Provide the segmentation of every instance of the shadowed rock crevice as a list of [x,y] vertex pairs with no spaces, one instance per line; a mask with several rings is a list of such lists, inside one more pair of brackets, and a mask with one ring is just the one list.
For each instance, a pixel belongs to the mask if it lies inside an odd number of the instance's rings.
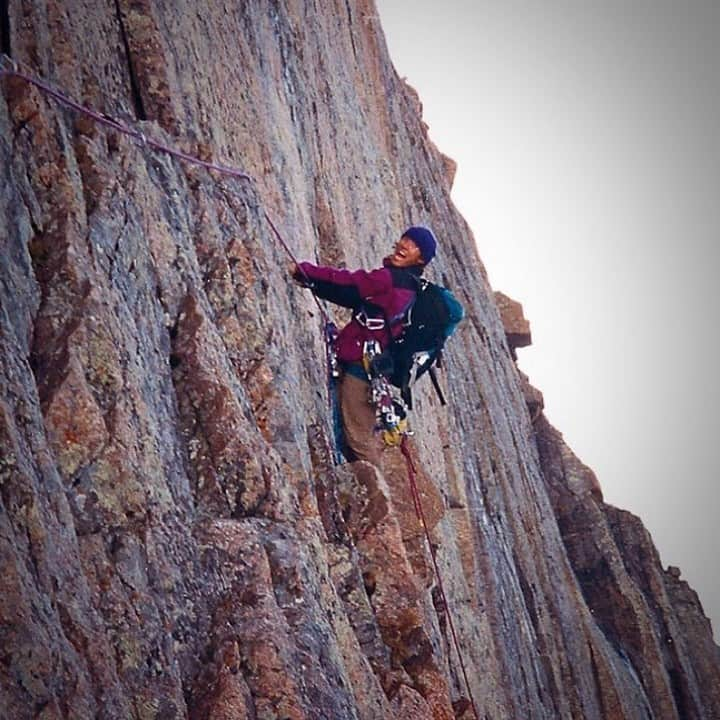
[[339,545],[350,546],[350,539],[341,507],[336,490],[338,479],[335,469],[334,449],[331,447],[326,428],[318,423],[314,423],[308,426],[306,438],[313,474],[313,482],[316,504],[325,533],[329,542]]
[[174,59],[166,55],[165,40],[156,15],[157,8],[148,0],[115,0],[115,10],[118,27],[118,32],[123,44],[132,100],[136,115],[139,120],[155,121],[170,135],[176,136],[180,134],[181,123],[176,115],[176,103],[171,89],[177,88],[174,72]]
[[218,362],[226,374],[225,357],[220,349],[221,342],[196,296],[188,295],[182,305],[173,334],[171,354],[173,367],[173,381],[178,401],[181,435],[185,440],[189,468],[193,483],[195,501],[201,512],[221,517],[244,517],[250,515],[276,516],[278,499],[272,483],[278,469],[263,443],[251,429],[255,424],[249,403],[240,386],[219,381]]
[[9,0],[0,0],[0,52],[12,58],[11,35],[9,8]]
[[115,0],[115,10],[122,44],[127,62],[127,67],[131,90],[131,95],[135,111],[136,118],[143,121],[148,119],[144,109],[143,102],[135,70],[127,34],[119,0]]
[[318,253],[321,263],[342,268],[345,264],[345,255],[334,214],[329,204],[328,193],[321,178],[317,177],[315,181],[315,215],[314,220],[318,238]]

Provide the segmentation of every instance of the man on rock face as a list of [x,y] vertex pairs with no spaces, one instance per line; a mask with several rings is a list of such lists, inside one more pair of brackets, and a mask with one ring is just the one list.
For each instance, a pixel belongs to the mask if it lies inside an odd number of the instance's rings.
[[353,455],[352,460],[366,460],[379,467],[382,440],[375,430],[375,410],[369,402],[367,373],[362,363],[365,341],[377,341],[382,352],[403,330],[403,317],[415,298],[418,278],[422,275],[424,268],[435,256],[437,243],[432,231],[423,226],[412,226],[405,231],[389,256],[383,260],[383,267],[369,271],[362,270],[352,271],[303,262],[293,268],[292,275],[297,282],[312,289],[319,297],[354,310],[353,318],[339,333],[336,345],[337,357],[342,369],[338,392],[346,444]]

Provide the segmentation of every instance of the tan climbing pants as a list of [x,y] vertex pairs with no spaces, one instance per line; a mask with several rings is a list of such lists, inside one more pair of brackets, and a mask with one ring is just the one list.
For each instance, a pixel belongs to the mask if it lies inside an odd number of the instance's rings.
[[339,382],[338,393],[344,433],[346,443],[355,455],[355,459],[368,461],[377,467],[381,468],[381,454],[383,446],[380,434],[375,432],[376,417],[375,410],[371,404],[369,397],[370,387],[368,383],[345,372]]

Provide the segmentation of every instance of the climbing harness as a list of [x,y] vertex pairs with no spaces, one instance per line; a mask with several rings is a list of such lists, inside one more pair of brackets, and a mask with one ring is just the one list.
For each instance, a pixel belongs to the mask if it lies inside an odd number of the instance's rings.
[[[395,397],[385,373],[378,370],[382,357],[379,344],[375,340],[364,343],[363,366],[370,380],[370,398],[375,408],[378,425],[384,444],[391,447],[399,447],[406,461],[409,481],[416,513],[422,524],[428,544],[439,589],[464,680],[476,720],[480,717],[471,691],[466,669],[440,573],[435,552],[421,503],[416,481],[416,469],[407,442],[410,433],[407,420],[407,407],[401,399]],[[79,104],[37,77],[21,71],[16,61],[5,54],[0,54],[0,77],[16,77],[34,86],[61,104],[94,119],[98,123],[133,138],[138,144],[172,156],[185,162],[203,167],[208,170],[253,182],[254,178],[248,174],[232,167],[205,161],[152,139],[143,133],[113,118]],[[314,291],[313,296],[322,317],[328,372],[329,400],[333,409],[333,419],[336,430],[340,425],[339,407],[332,391],[340,374],[335,349],[337,329]],[[312,283],[304,271],[267,212],[263,216],[279,242],[305,279],[308,287],[312,290]],[[381,328],[370,327],[376,319],[366,316],[368,329],[382,329],[386,324],[383,318]],[[336,442],[336,458],[340,448]]]

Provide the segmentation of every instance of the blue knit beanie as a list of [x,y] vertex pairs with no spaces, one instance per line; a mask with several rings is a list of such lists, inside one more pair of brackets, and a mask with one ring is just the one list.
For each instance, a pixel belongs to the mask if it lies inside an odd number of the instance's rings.
[[423,261],[426,265],[435,257],[437,244],[436,238],[430,229],[422,226],[411,226],[402,234],[413,240],[420,250]]

